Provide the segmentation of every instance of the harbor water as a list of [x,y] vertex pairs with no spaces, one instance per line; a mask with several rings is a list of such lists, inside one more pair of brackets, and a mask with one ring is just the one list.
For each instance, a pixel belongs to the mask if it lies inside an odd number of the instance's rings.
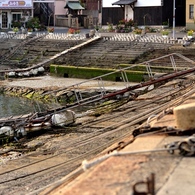
[[27,98],[12,97],[1,94],[0,95],[0,118],[8,117],[12,116],[16,116],[26,114],[37,112],[44,111],[47,109],[47,105],[41,104],[43,103],[38,103],[38,102],[26,99]]

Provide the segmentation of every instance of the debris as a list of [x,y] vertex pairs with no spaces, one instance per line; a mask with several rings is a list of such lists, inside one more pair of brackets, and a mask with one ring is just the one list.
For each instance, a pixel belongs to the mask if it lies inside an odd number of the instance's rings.
[[52,125],[57,126],[63,126],[71,124],[75,122],[75,114],[74,112],[70,110],[67,110],[62,113],[60,114],[53,114],[51,119],[52,121]]
[[190,46],[191,42],[192,41],[187,40],[189,41],[187,41],[183,44],[183,48],[184,47]]
[[17,159],[22,157],[24,155],[20,152],[11,151],[7,153],[5,154],[7,155],[1,155],[0,158],[0,165],[5,165],[8,161]]

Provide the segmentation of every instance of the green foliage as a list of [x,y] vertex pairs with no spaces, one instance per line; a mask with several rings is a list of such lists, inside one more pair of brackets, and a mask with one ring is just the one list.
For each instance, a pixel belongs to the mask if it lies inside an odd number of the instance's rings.
[[145,32],[148,33],[156,33],[157,30],[154,28],[153,28],[146,26],[145,28]]
[[116,28],[114,28],[118,31],[117,32],[127,33],[132,31],[132,27],[135,27],[136,24],[135,23],[132,19],[126,20],[128,19],[124,19],[120,20],[116,26]]
[[123,19],[119,21],[119,25],[125,25],[126,27],[129,26],[130,26],[130,27],[135,25],[134,21],[132,19],[126,20],[128,19]]
[[20,21],[12,21],[11,27],[13,28],[18,27],[16,28],[21,28],[22,24]]
[[79,1],[81,5],[81,6],[85,8],[86,1],[84,0],[79,0]]
[[161,24],[167,26],[168,25],[168,21],[165,21]]
[[169,31],[167,30],[163,30],[162,33],[162,35],[169,35]]
[[27,31],[29,32],[33,32],[33,29],[32,28],[28,28]]
[[[107,69],[91,68],[79,67],[69,66],[51,65],[50,68],[50,73],[56,76],[58,76],[63,77],[65,74],[69,76],[67,77],[74,78],[78,78],[89,79],[103,75],[115,71],[112,69]],[[140,82],[146,79],[147,75],[146,66],[144,65],[141,65],[137,66],[125,71],[128,79],[131,82]],[[152,66],[151,68],[153,73],[169,73],[173,72],[173,68],[171,67],[166,67]],[[107,76],[102,78],[103,80],[116,81],[116,78],[121,76],[120,72],[116,72],[115,74],[111,74]],[[128,64],[122,64],[118,67],[123,68],[125,68],[131,66]]]
[[32,28],[33,29],[37,28],[37,29],[41,27],[40,23],[39,18],[35,17],[36,18],[32,18],[29,20],[28,21],[26,24],[27,29],[28,28]]
[[15,33],[19,31],[19,28],[17,27],[15,27],[12,29]]
[[108,27],[108,31],[111,32],[114,30],[113,25],[114,24],[110,23],[107,22]]
[[189,30],[187,33],[188,36],[193,36],[194,31],[193,30]]
[[96,26],[94,27],[96,31],[99,31],[101,27],[99,26],[101,25],[96,24],[98,25],[94,25]]
[[136,34],[141,34],[142,33],[142,29],[138,28],[136,28],[133,32]]

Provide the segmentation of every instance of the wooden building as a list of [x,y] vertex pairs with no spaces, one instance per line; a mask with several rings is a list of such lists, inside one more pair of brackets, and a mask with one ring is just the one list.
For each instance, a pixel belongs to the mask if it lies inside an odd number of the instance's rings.
[[[168,23],[170,27],[171,26],[173,22],[173,1],[167,0],[155,0],[151,1],[139,0],[119,0],[112,4],[114,5],[118,5],[123,8],[124,14],[124,19],[128,19],[126,20],[133,19],[137,24],[138,25],[161,25],[164,23]],[[184,0],[175,0],[175,25],[178,26],[185,26],[186,5],[186,1]]]

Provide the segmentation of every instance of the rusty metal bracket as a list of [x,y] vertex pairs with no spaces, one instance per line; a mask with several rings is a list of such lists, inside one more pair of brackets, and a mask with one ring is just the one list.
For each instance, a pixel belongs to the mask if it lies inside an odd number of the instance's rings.
[[[161,131],[167,133],[168,131],[166,126],[158,127],[152,127],[149,125],[147,126],[145,126],[139,127],[132,132],[133,136],[136,137],[140,135],[141,134],[143,135],[149,133],[158,133],[156,132]],[[171,130],[173,131],[172,128]]]
[[126,147],[128,145],[132,143],[135,139],[134,137],[132,138],[131,136],[130,139],[127,141],[126,142],[124,141],[119,142],[117,146],[111,149],[107,152],[108,154],[116,150],[117,151],[119,151]]
[[[142,181],[138,182],[133,185],[133,194],[131,195],[155,195],[155,174],[153,173],[150,174],[152,175],[145,180],[147,181]],[[138,192],[137,187],[141,185],[146,185],[146,189],[147,191],[143,192],[145,191],[139,191]]]

